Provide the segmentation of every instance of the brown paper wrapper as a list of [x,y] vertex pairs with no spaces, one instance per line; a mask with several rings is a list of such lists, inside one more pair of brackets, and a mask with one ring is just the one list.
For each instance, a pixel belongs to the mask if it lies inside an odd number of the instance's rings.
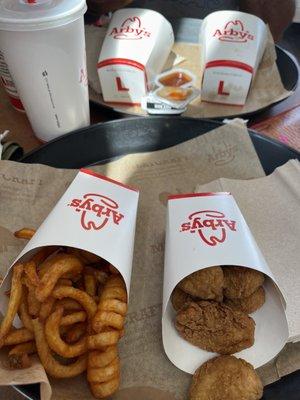
[[[248,179],[265,176],[262,168],[245,126],[235,122],[221,127],[199,137],[168,149],[155,152],[129,155],[108,164],[95,167],[96,171],[128,184],[132,184],[140,189],[139,211],[137,221],[136,237],[128,315],[126,325],[126,333],[120,344],[120,351],[122,370],[122,382],[119,392],[113,396],[114,400],[136,399],[151,400],[156,399],[161,400],[186,399],[191,376],[184,373],[171,364],[164,353],[161,336],[161,317],[166,204],[168,193],[192,192],[197,183],[205,183],[223,177],[238,179]],[[12,232],[24,226],[37,228],[73,179],[77,171],[56,169],[41,165],[30,165],[4,161],[0,161],[0,195],[1,201],[0,226],[0,241],[2,248],[0,263],[3,274],[20,250],[22,244],[12,238]],[[77,398],[92,399],[84,375],[73,379],[61,380],[50,379],[53,400],[67,400]],[[0,367],[0,385],[21,384],[41,381],[46,383],[42,386],[41,399],[46,400],[50,398],[49,386],[45,389],[47,381],[43,370],[38,363],[28,370],[10,372]]]
[[236,200],[257,242],[285,297],[287,304],[287,317],[289,332],[289,341],[298,343],[288,343],[275,359],[257,370],[265,384],[271,383],[288,374],[300,369],[300,320],[299,311],[300,301],[299,288],[300,284],[299,265],[300,252],[297,240],[300,236],[300,225],[294,223],[294,217],[300,213],[299,199],[300,195],[300,163],[296,160],[291,160],[283,166],[275,170],[272,174],[265,178],[248,181],[231,180],[222,178],[204,185],[197,185],[195,192],[218,191],[230,191]]
[[289,333],[289,341],[300,341],[300,296],[299,289],[300,285],[299,266],[300,253],[298,239],[300,235],[300,225],[294,222],[295,216],[300,214],[300,164],[298,160],[290,160],[289,162],[277,169],[268,177],[247,181],[234,180],[222,178],[204,185],[196,186],[196,192],[225,191],[231,192],[248,224],[250,229],[276,280],[281,289],[287,304],[287,317]]
[[[197,118],[212,118],[224,116],[236,116],[257,111],[290,96],[293,92],[286,90],[282,83],[276,62],[276,54],[274,42],[269,30],[266,49],[254,79],[250,88],[246,103],[243,107],[237,106],[220,105],[206,102],[201,102],[201,97],[196,99],[188,105],[187,111],[181,116]],[[88,71],[91,82],[89,89],[90,100],[105,106],[109,106],[104,101],[100,92],[101,91],[96,68],[100,43],[103,39],[104,35],[104,31],[93,27],[86,27],[87,40],[87,56]],[[202,72],[200,67],[201,51],[201,45],[179,42],[175,42],[172,52],[186,59],[182,62],[177,67],[189,69],[196,77],[196,82],[195,86],[199,89],[201,88]],[[148,115],[146,111],[137,106],[119,106],[113,108],[118,111],[126,114],[143,115]]]

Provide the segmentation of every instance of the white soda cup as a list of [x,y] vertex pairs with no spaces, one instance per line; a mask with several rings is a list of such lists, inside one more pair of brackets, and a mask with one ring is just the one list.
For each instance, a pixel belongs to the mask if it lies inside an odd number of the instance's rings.
[[106,102],[130,105],[140,105],[142,98],[151,89],[151,85],[158,73],[160,73],[168,57],[174,43],[174,34],[171,24],[159,13],[151,10],[136,8],[120,9],[114,13],[107,32],[100,54],[98,62],[98,73],[102,91],[103,97]]
[[48,141],[72,130],[89,125],[90,121],[88,92],[83,14],[86,10],[86,0],[0,0],[0,49],[3,53],[10,72],[36,136],[43,141]]
[[203,21],[200,33],[200,42],[202,45],[202,60],[203,78],[201,94],[202,100],[217,103],[242,106],[245,104],[249,89],[265,49],[267,33],[265,23],[259,18],[253,15],[237,11],[218,11],[207,16]]

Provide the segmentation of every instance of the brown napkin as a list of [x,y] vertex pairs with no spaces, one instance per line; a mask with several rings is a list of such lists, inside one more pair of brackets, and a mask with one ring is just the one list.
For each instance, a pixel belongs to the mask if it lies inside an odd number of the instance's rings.
[[[122,367],[122,382],[120,390],[113,398],[118,399],[169,400],[186,398],[191,377],[177,369],[166,357],[163,349],[161,337],[161,311],[166,205],[167,193],[189,192],[193,191],[197,183],[205,183],[223,177],[238,179],[249,179],[257,177],[264,177],[264,173],[245,126],[233,122],[189,141],[165,150],[149,153],[129,155],[111,163],[92,168],[122,182],[132,184],[140,189],[140,199],[137,223],[136,238],[128,316],[126,326],[126,333],[120,344],[120,351]],[[0,161],[0,241],[2,248],[0,261],[2,275],[24,244],[12,237],[12,232],[24,226],[38,227],[76,174],[76,170],[62,170],[40,165],[28,165],[5,161]],[[66,400],[78,398],[92,399],[84,375],[73,379],[63,380],[50,379],[53,400]],[[9,372],[0,367],[0,385],[21,384],[40,381],[47,382],[43,369],[37,363],[29,370]],[[45,383],[42,387],[42,400],[49,400],[49,387]]]
[[300,164],[298,160],[291,160],[283,166],[275,170],[273,174],[263,178],[246,181],[226,179],[222,178],[204,185],[196,186],[196,192],[227,191],[232,193],[238,204],[258,244],[284,295],[287,305],[287,315],[289,331],[289,341],[300,341],[300,276],[299,271],[300,249],[299,243],[300,233],[300,224],[299,220],[300,210]]
[[288,343],[275,359],[271,361],[266,365],[258,369],[260,375],[265,383],[270,383],[300,368],[300,293],[299,289],[300,285],[299,263],[300,257],[300,249],[299,245],[300,229],[299,217],[300,211],[300,164],[298,160],[291,160],[283,166],[275,170],[273,174],[263,178],[246,181],[226,179],[222,178],[204,185],[196,186],[196,192],[217,191],[230,191],[236,200],[257,242],[285,297],[287,304],[287,316],[289,332],[289,341],[299,343]]

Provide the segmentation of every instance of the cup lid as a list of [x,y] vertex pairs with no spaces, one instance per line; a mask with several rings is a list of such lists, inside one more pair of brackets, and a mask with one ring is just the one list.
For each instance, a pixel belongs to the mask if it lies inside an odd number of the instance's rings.
[[0,30],[19,31],[26,31],[41,30],[64,25],[77,19],[83,15],[87,9],[85,0],[0,0]]

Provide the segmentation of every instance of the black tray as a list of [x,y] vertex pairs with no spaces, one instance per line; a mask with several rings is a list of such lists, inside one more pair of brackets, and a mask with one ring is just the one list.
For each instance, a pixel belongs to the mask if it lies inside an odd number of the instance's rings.
[[[166,148],[196,137],[222,125],[221,122],[209,120],[199,120],[191,118],[159,116],[161,117],[135,117],[117,120],[96,124],[91,126],[60,137],[25,155],[20,161],[28,163],[38,163],[61,168],[80,168],[84,166],[100,163],[126,154],[153,151]],[[300,153],[293,149],[281,143],[249,130],[251,138],[266,174],[270,174],[276,168],[292,158],[300,158]]]
[[[297,61],[293,55],[276,44],[275,47],[277,57],[276,62],[278,69],[284,88],[290,92],[296,89],[299,78],[299,67]],[[182,18],[178,19],[171,19],[170,21],[173,27],[175,37],[177,42],[184,42],[197,44],[199,41],[199,34],[202,21],[203,20],[191,18]],[[120,115],[128,117],[133,114],[124,110],[124,107],[113,106],[100,102],[100,103],[91,99],[92,103],[107,110],[115,112],[115,116],[117,119]],[[239,114],[240,117],[250,117],[262,112],[273,106],[275,103],[257,110],[253,112],[243,113]],[[221,114],[213,119],[218,119],[216,120],[227,118],[237,117],[237,115],[229,116],[222,116]],[[284,101],[284,99],[279,101]]]
[[[201,135],[222,125],[222,123],[209,120],[197,120],[190,118],[175,117],[171,118],[167,117],[135,117],[98,124],[63,136],[48,143],[36,150],[24,156],[21,161],[27,163],[39,163],[55,167],[66,168],[78,168],[103,162],[123,155],[132,153],[153,151],[169,147]],[[300,153],[276,141],[249,130],[250,136],[266,174],[272,173],[274,169],[294,158],[300,160]],[[265,387],[263,400],[299,400],[300,386],[300,370],[285,377],[273,384]],[[39,400],[39,385],[27,385],[16,387],[23,395],[32,400]]]

